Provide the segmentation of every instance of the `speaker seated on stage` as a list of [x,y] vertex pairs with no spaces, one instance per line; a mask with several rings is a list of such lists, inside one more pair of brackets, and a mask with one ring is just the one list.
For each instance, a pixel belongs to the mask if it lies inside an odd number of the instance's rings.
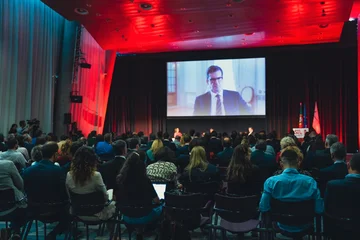
[[112,141],[112,137],[111,133],[108,133],[104,135],[104,141],[98,142],[96,145],[95,150],[96,154],[100,157],[105,156],[109,156],[109,158],[113,158],[114,157],[114,153],[112,145],[111,146]]

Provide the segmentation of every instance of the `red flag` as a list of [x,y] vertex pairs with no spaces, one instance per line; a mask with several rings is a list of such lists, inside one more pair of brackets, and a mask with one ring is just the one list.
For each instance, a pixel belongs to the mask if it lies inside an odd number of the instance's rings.
[[302,104],[300,101],[300,106],[299,121],[299,128],[303,128],[303,117],[302,108]]
[[320,125],[319,114],[317,104],[317,102],[315,102],[315,105],[314,114],[312,126],[318,135],[319,133],[320,135],[321,130]]

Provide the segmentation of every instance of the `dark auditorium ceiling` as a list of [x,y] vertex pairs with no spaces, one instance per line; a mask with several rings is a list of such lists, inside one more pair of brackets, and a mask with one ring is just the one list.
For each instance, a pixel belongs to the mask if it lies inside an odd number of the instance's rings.
[[[221,0],[79,0],[41,0],[69,20],[76,20],[84,25],[104,49],[115,49],[121,53],[141,53],[231,48],[255,47],[322,43],[339,41],[344,22],[349,20],[349,16],[356,17],[359,12],[359,0]],[[87,9],[88,15],[82,15],[75,12],[76,8]]]

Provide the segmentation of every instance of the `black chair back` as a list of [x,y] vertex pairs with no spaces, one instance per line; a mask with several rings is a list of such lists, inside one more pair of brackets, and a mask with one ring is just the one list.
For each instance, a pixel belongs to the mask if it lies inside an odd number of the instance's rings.
[[310,200],[295,202],[288,202],[280,201],[276,199],[272,198],[271,201],[271,220],[278,222],[285,225],[294,226],[305,225],[311,223],[313,223],[315,215],[315,204],[314,200]]
[[209,182],[191,182],[182,184],[184,185],[185,192],[192,193],[200,193],[204,194],[208,196],[208,199],[213,199],[214,195],[220,191],[220,183],[218,182],[211,181]]
[[16,206],[15,195],[14,190],[12,189],[8,189],[4,190],[0,190],[0,212],[6,211],[11,209],[15,207]]
[[98,191],[96,192],[85,194],[78,194],[73,192],[69,190],[71,205],[72,210],[72,214],[78,216],[93,216],[93,215],[102,211],[106,205],[103,192]]
[[247,196],[225,195],[215,194],[215,204],[214,211],[223,219],[229,222],[244,222],[251,219],[258,219],[258,206],[260,197],[255,195],[253,196]]
[[155,205],[145,206],[133,206],[129,205],[125,206],[125,205],[118,204],[117,207],[117,208],[120,212],[122,214],[128,217],[134,218],[138,218],[146,216],[152,211],[154,207],[156,207]]

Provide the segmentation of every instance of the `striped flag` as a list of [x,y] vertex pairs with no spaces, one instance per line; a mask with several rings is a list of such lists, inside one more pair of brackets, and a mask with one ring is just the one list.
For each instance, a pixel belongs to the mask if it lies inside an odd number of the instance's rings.
[[302,108],[302,104],[300,101],[300,106],[299,121],[299,128],[303,128],[303,115]]
[[316,101],[315,103],[314,115],[313,119],[312,126],[318,135],[319,133],[320,135],[321,130],[320,125],[319,115],[317,103]]

